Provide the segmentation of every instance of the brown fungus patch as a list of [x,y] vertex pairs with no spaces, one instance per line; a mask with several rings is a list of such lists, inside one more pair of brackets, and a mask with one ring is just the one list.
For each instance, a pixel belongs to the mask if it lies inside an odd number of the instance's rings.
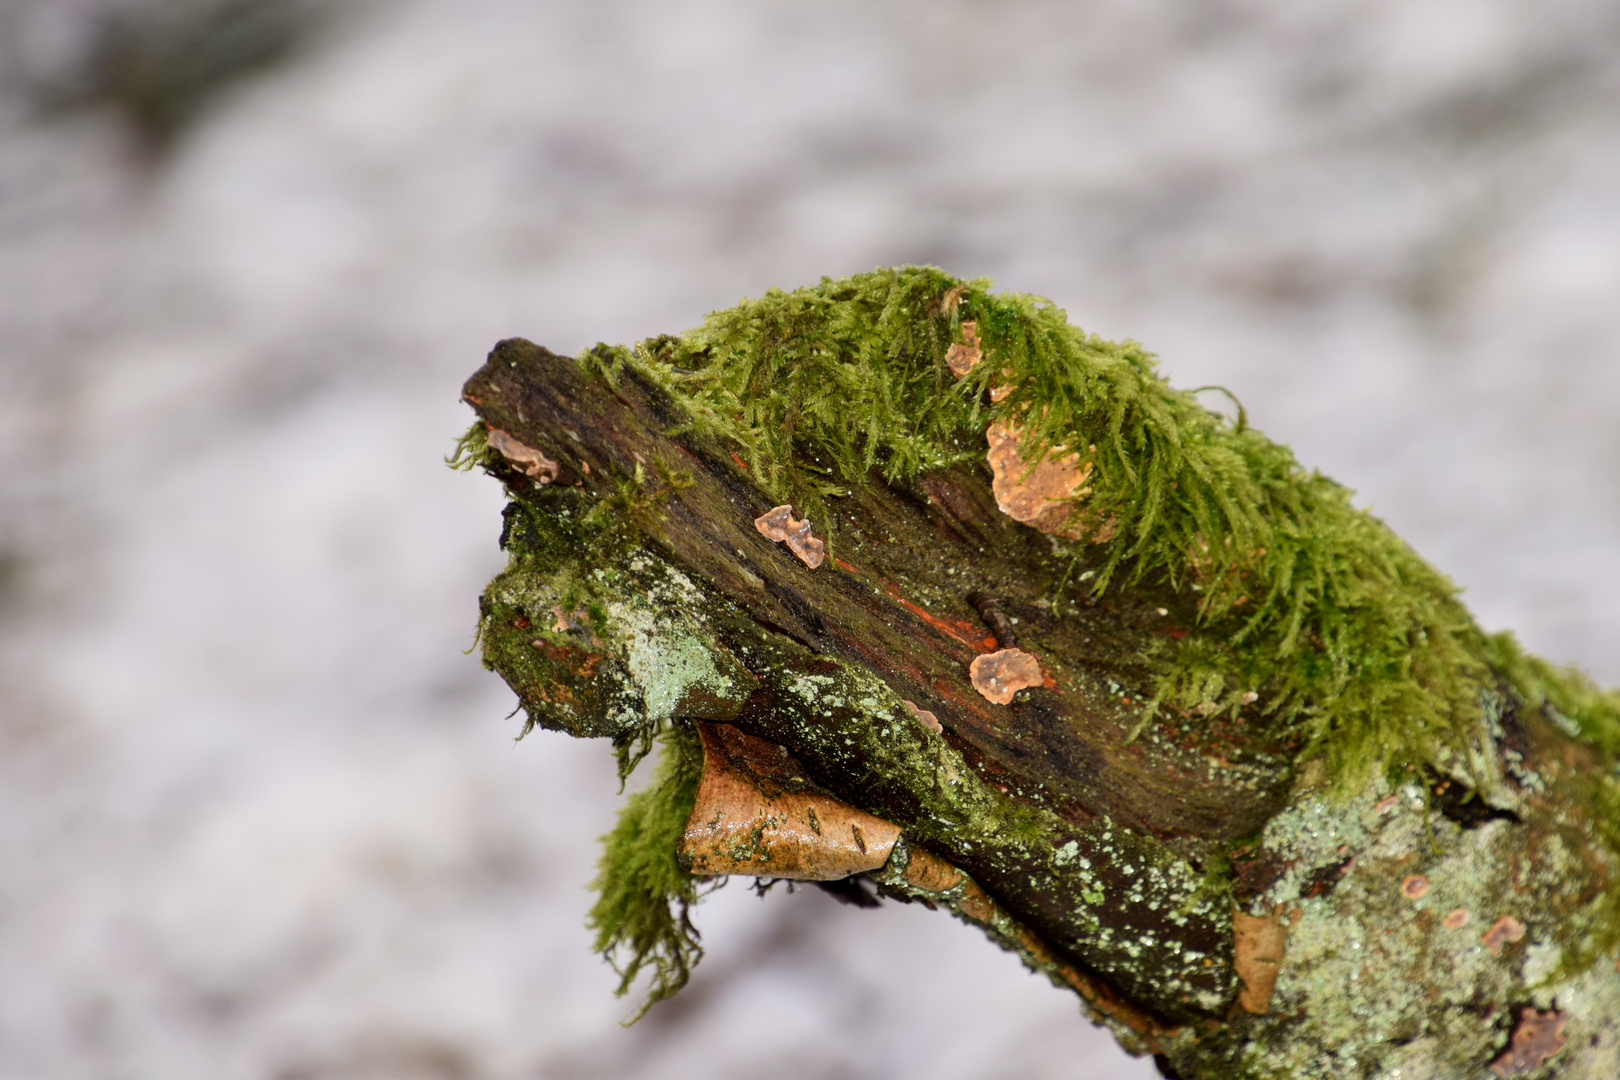
[[1564,1012],[1554,1009],[1543,1012],[1526,1005],[1521,1009],[1507,1049],[1490,1064],[1490,1070],[1503,1077],[1527,1074],[1537,1070],[1561,1052],[1567,1043],[1563,1033],[1567,1017]]
[[986,432],[988,459],[993,475],[992,490],[999,509],[1009,516],[1042,532],[1100,543],[1113,537],[1115,529],[1113,521],[1098,524],[1084,520],[1073,521],[1075,502],[1091,492],[1087,484],[1093,466],[1062,446],[1054,446],[1038,460],[1032,460],[1023,453],[1020,434],[1010,426],[998,422],[990,425]]
[[1424,875],[1412,875],[1405,878],[1400,887],[1401,896],[1413,900],[1419,899],[1426,895],[1430,888],[1430,880]]
[[526,445],[502,429],[490,427],[487,432],[488,445],[500,453],[514,466],[540,484],[550,484],[560,475],[560,466],[539,450]]
[[922,709],[909,700],[901,700],[909,714],[925,726],[936,732],[942,732],[942,726],[933,711]]
[[764,536],[772,541],[785,543],[792,552],[812,570],[820,566],[825,559],[825,546],[822,540],[813,537],[810,522],[806,519],[795,519],[792,515],[793,508],[791,504],[784,504],[773,508],[754,520],[755,527]]
[[1505,944],[1519,941],[1525,936],[1526,928],[1523,923],[1509,915],[1503,915],[1481,936],[1481,943],[1494,955],[1500,955]]
[[959,378],[968,374],[981,358],[976,322],[969,320],[961,323],[963,343],[952,344],[947,350],[945,358],[947,364],[954,375]]
[[991,702],[1003,705],[1009,704],[1018,690],[1043,685],[1044,678],[1039,661],[1035,656],[1015,647],[975,657],[970,666],[970,678],[974,689]]

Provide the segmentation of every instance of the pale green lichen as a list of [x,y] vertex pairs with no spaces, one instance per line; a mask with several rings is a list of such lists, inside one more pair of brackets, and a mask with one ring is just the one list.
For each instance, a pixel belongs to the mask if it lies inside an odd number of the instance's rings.
[[738,674],[721,672],[712,638],[698,631],[685,614],[703,597],[688,577],[676,569],[660,564],[662,573],[652,574],[652,562],[638,557],[630,562],[643,590],[633,603],[622,596],[602,601],[607,620],[613,626],[616,645],[622,649],[624,664],[640,693],[642,705],[636,722],[659,727],[684,711],[680,707],[698,697],[740,701],[748,692]]
[[[622,976],[618,993],[626,993],[644,971],[652,973],[647,997],[631,1021],[684,986],[702,951],[689,912],[700,886],[676,861],[676,847],[690,813],[701,772],[702,752],[688,717],[725,715],[747,695],[749,675],[740,669],[722,670],[722,656],[691,616],[700,592],[687,576],[665,562],[624,545],[594,545],[606,528],[575,491],[547,491],[538,509],[517,501],[508,513],[509,566],[485,588],[480,632],[486,664],[499,670],[521,694],[530,711],[525,733],[535,722],[579,734],[611,736],[618,754],[621,780],[628,777],[656,740],[663,749],[651,785],[627,798],[613,830],[605,836],[589,921],[597,948]],[[599,697],[588,708],[572,697],[543,646],[590,672],[589,686]]]
[[[1431,813],[1423,792],[1413,784],[1391,789],[1375,781],[1351,804],[1305,795],[1269,822],[1258,847],[1285,872],[1248,906],[1258,913],[1280,912],[1292,925],[1269,1016],[1248,1019],[1243,1035],[1230,1044],[1229,1074],[1255,1080],[1338,1080],[1345,1077],[1433,1080],[1480,1076],[1506,1043],[1513,1014],[1500,1004],[1513,1002],[1566,1012],[1569,1041],[1614,1040],[1620,983],[1610,963],[1571,973],[1560,955],[1595,915],[1568,894],[1567,882],[1583,878],[1580,857],[1561,840],[1556,821],[1525,826],[1498,819],[1469,830]],[[1492,953],[1481,936],[1505,914],[1525,922],[1526,937]],[[1427,891],[1404,896],[1401,883],[1414,874],[1427,878]],[[1195,1057],[1212,1052],[1183,1040],[1173,1052]],[[1523,829],[1545,830],[1528,853]],[[1455,912],[1468,913],[1458,926],[1445,922]],[[1312,881],[1330,883],[1326,892],[1307,887]],[[1581,1054],[1581,1060],[1605,1059],[1603,1054]]]

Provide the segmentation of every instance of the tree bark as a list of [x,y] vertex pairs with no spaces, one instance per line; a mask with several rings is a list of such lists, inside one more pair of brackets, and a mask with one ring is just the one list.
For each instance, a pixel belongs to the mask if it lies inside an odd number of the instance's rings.
[[[1068,567],[1049,536],[1001,511],[987,465],[934,472],[906,491],[872,478],[783,543],[797,522],[774,509],[734,451],[673,431],[682,419],[658,389],[628,369],[613,383],[524,340],[502,341],[463,390],[490,438],[485,465],[511,493],[502,540],[515,560],[482,597],[485,660],[508,681],[535,723],[587,737],[631,738],[650,719],[698,726],[706,769],[680,853],[691,870],[826,879],[861,873],[888,895],[945,907],[1080,997],[1089,1016],[1171,1076],[1464,1077],[1531,1074],[1611,1078],[1620,1074],[1620,978],[1614,955],[1588,956],[1617,867],[1595,835],[1588,793],[1608,764],[1503,685],[1487,704],[1480,749],[1496,759],[1488,785],[1427,770],[1367,778],[1363,791],[1333,799],[1255,712],[1216,722],[1166,709],[1146,721],[1153,660],[1195,620],[1196,597],[1154,585],[1114,588],[1098,598],[1057,588]],[[992,686],[1007,657],[1028,677]],[[805,548],[814,539],[833,541],[823,561]]]

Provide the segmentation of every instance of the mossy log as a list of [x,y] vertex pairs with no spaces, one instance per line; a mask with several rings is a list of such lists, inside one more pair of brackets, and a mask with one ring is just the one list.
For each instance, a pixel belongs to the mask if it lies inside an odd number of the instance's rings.
[[[628,766],[655,736],[664,739],[661,779],[631,801],[606,857],[596,918],[603,948],[627,950],[626,985],[643,963],[658,964],[660,990],[678,989],[696,952],[686,915],[698,873],[836,880],[857,900],[864,879],[884,895],[948,909],[1066,989],[1131,1052],[1152,1054],[1167,1077],[1620,1077],[1615,755],[1529,686],[1548,667],[1501,645],[1479,679],[1471,721],[1429,755],[1345,764],[1267,705],[1274,684],[1235,685],[1196,708],[1165,692],[1166,658],[1212,621],[1197,575],[1143,574],[1088,588],[1131,521],[1103,507],[1052,516],[1046,506],[1082,502],[1089,473],[1077,462],[1033,512],[1018,515],[1009,487],[1036,483],[1064,448],[998,467],[993,415],[978,420],[979,443],[897,480],[874,461],[805,511],[782,511],[782,485],[743,455],[752,445],[692,424],[694,409],[643,363],[613,363],[600,350],[576,361],[519,339],[501,342],[463,390],[479,419],[462,448],[510,493],[501,540],[511,562],[480,598],[483,658],[515,690],[532,724],[615,742]],[[946,318],[949,341],[913,351],[949,385],[978,359],[974,325],[952,311],[948,280],[927,318]]]

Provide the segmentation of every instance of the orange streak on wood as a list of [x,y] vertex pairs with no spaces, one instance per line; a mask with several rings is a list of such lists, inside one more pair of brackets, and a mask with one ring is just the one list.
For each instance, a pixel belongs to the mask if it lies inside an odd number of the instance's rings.
[[860,575],[861,571],[851,564],[835,557],[834,561],[837,566],[845,571],[853,574]]
[[983,699],[976,696],[970,697],[961,693],[956,685],[945,679],[935,679],[929,685],[941,698],[963,707],[984,719],[980,708],[983,704]]
[[731,451],[730,455],[733,460],[738,466],[740,468],[747,472],[748,468],[748,465],[735,451]]
[[930,613],[923,608],[905,598],[891,587],[886,589],[892,597],[931,626],[955,640],[980,652],[987,653],[997,651],[1000,647],[993,635],[978,639],[968,636],[971,631],[970,625],[959,621],[954,624]]

